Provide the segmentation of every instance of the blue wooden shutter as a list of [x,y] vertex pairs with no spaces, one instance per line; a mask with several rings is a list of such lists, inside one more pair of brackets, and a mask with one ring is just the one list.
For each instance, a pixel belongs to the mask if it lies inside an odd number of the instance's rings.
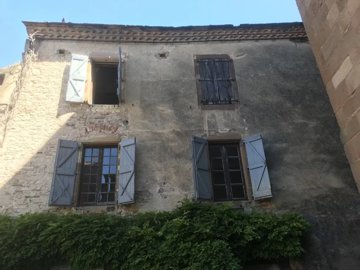
[[118,81],[117,90],[118,102],[121,103],[122,101],[122,93],[121,89],[122,85],[122,66],[121,59],[122,61],[121,56],[121,48],[119,48],[119,55],[118,72]]
[[76,168],[78,156],[78,143],[74,141],[64,140],[59,140],[55,162],[53,177],[50,195],[49,201],[49,205],[57,206],[71,206],[73,203],[73,198],[74,188],[76,177]]
[[66,101],[73,102],[83,102],[85,94],[85,86],[87,74],[87,69],[88,57],[84,55],[73,54],[72,57],[68,83],[67,88],[66,97]]
[[248,169],[249,169],[252,187],[253,198],[256,200],[261,199],[272,197],[270,181],[266,161],[262,139],[260,134],[250,136],[244,139],[245,146],[246,150],[248,165]]
[[129,138],[121,141],[120,146],[120,162],[119,175],[118,198],[118,204],[128,204],[134,202],[135,184],[135,158],[136,138]]
[[211,179],[210,172],[209,155],[208,150],[208,141],[205,139],[197,137],[193,137],[192,143],[193,151],[192,160],[193,158],[193,174],[195,189],[196,199],[203,200],[211,200],[213,197],[213,192]]

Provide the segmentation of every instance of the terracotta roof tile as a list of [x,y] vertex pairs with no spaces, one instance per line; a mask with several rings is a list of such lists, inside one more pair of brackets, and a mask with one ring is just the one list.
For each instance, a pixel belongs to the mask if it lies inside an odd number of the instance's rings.
[[302,23],[257,24],[249,24],[237,26],[227,25],[203,26],[169,27],[136,26],[120,25],[88,24],[62,23],[57,23],[23,22],[29,35],[33,34],[36,39],[44,39],[75,40],[117,42],[156,43],[202,42],[213,41],[229,41],[252,40],[287,39],[308,39]]

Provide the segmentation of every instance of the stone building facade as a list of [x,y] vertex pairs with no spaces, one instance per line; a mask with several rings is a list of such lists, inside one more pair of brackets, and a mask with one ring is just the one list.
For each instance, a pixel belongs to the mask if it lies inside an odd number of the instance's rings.
[[20,74],[9,116],[2,123],[6,128],[0,154],[0,212],[15,215],[27,212],[54,211],[135,213],[139,211],[172,209],[184,198],[212,201],[230,201],[237,207],[250,211],[255,208],[278,212],[295,211],[303,214],[312,225],[312,232],[307,241],[307,253],[300,262],[292,262],[292,269],[356,269],[360,264],[357,254],[360,249],[359,219],[360,199],[338,136],[339,131],[304,29],[301,23],[232,26],[186,27],[175,28],[59,23],[46,23],[24,22],[31,40],[27,42],[26,56]]
[[359,190],[360,190],[360,75],[360,1],[356,0],[296,0],[308,34],[310,43],[316,58],[321,74],[341,131],[341,139],[355,179]]

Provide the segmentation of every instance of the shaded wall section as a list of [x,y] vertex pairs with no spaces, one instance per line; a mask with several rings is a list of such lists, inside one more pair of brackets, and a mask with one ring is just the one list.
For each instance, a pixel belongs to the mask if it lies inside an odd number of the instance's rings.
[[359,190],[360,190],[360,75],[360,1],[356,0],[296,0],[314,53],[334,111],[341,131],[341,139],[355,179]]

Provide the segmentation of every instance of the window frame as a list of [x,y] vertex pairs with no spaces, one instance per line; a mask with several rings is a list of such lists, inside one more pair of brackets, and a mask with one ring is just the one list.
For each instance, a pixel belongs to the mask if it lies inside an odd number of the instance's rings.
[[[194,58],[195,75],[198,100],[198,104],[201,108],[206,109],[235,109],[237,104],[239,103],[239,98],[238,89],[235,71],[233,59],[229,55],[225,54],[206,54],[204,55],[195,55]],[[202,103],[202,90],[200,78],[200,71],[199,62],[204,59],[208,59],[212,60],[217,59],[227,59],[229,63],[229,72],[231,84],[232,93],[233,95],[231,103],[224,103],[214,104]]]
[[[102,206],[117,205],[117,198],[119,178],[119,171],[120,153],[119,142],[104,142],[102,143],[81,143],[81,146],[79,150],[79,156],[77,169],[76,186],[74,194],[74,205],[78,207],[93,207]],[[80,198],[81,194],[81,189],[83,173],[83,169],[85,156],[85,148],[94,148],[98,147],[103,149],[107,147],[116,147],[117,149],[116,177],[115,184],[114,182],[115,187],[114,194],[114,201],[101,203],[102,202],[97,202],[97,200],[93,203],[82,203]],[[100,175],[103,175],[98,172],[98,177],[96,185],[97,186],[96,193],[96,199],[101,190],[98,190],[100,181]],[[99,164],[99,168],[103,166],[103,162],[101,165]]]
[[[241,139],[230,139],[226,140],[212,139],[208,139],[208,152],[209,164],[211,183],[212,183],[213,199],[211,199],[215,202],[238,201],[248,201],[251,194],[251,190],[249,188],[251,184],[248,176],[247,171],[245,172],[244,168],[247,168],[246,159],[244,152],[242,141]],[[212,158],[210,153],[210,149],[211,145],[221,145],[222,147],[226,145],[237,145],[238,154],[239,168],[241,176],[242,184],[244,195],[244,197],[240,198],[234,198],[227,193],[227,199],[216,199],[215,197],[214,184],[212,162]],[[231,183],[229,177],[229,167],[226,172],[223,166],[225,180],[224,180],[227,191],[231,187]]]
[[117,94],[117,88],[121,87],[121,81],[119,86],[119,78],[117,78],[117,87],[115,91],[115,95],[117,95],[117,96],[117,102],[115,103],[96,103],[94,102],[95,98],[95,94],[96,90],[99,87],[96,87],[96,82],[95,69],[96,67],[111,66],[116,68],[117,72],[119,72],[118,68],[120,59],[116,61],[118,59],[111,59],[111,61],[107,61],[104,59],[99,59],[90,57],[89,59],[87,75],[87,80],[89,83],[86,87],[85,94],[86,95],[88,104],[93,105],[101,105],[99,106],[106,105],[115,106],[120,104],[121,102],[121,97],[119,96]]

